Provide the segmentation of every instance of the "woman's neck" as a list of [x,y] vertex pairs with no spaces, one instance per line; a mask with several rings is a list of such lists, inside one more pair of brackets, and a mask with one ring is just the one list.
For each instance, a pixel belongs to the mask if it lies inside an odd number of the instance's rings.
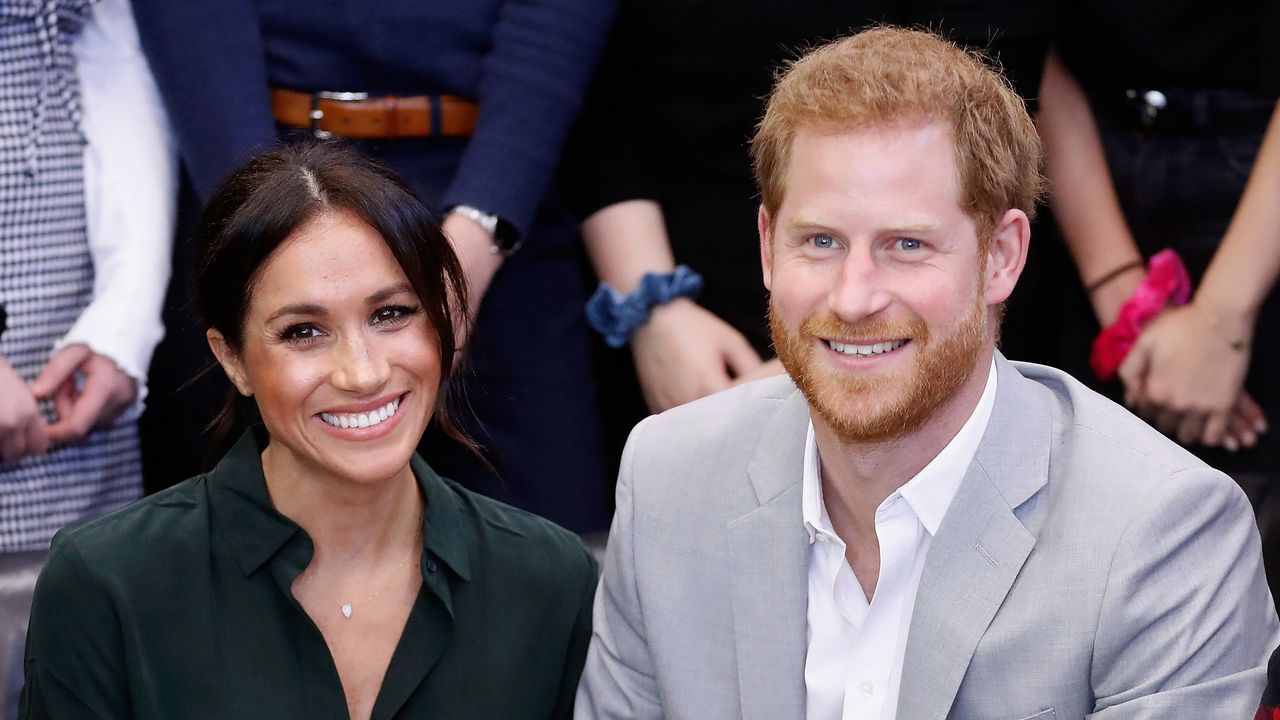
[[412,551],[419,541],[424,503],[409,465],[386,479],[360,482],[312,471],[293,462],[287,451],[274,450],[270,444],[262,453],[263,468],[269,493],[276,510],[295,522],[310,536],[315,548],[312,564],[323,564],[338,567],[361,566],[368,567]]

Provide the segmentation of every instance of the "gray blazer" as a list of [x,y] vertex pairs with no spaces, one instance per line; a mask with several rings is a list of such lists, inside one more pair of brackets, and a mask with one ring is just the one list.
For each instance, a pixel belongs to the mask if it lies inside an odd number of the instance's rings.
[[[1061,371],[998,359],[998,390],[990,425],[927,555],[908,636],[897,717],[901,720],[1120,718],[1251,719],[1263,689],[1266,658],[1280,640],[1280,627],[1264,577],[1257,529],[1247,499],[1232,481]],[[789,379],[773,377],[651,417],[634,429],[624,456],[604,574],[594,607],[594,633],[577,699],[576,718],[804,719],[808,540],[801,516],[801,474],[809,408]]]

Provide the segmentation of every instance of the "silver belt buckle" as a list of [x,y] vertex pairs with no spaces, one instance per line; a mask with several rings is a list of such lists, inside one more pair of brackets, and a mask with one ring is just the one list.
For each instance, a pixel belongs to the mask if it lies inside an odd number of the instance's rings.
[[316,139],[327,140],[331,138],[333,134],[320,128],[319,124],[324,116],[324,112],[319,106],[321,100],[332,100],[342,102],[350,102],[367,100],[370,94],[363,92],[329,91],[320,91],[312,94],[312,104],[309,116],[311,123],[310,128]]

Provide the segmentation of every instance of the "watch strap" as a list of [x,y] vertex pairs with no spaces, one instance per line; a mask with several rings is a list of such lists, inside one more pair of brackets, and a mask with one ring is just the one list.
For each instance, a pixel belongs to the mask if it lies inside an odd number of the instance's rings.
[[453,207],[451,211],[469,219],[476,223],[489,233],[493,241],[491,248],[492,253],[508,257],[513,254],[522,246],[522,242],[513,226],[503,220],[498,216],[469,205],[462,204]]

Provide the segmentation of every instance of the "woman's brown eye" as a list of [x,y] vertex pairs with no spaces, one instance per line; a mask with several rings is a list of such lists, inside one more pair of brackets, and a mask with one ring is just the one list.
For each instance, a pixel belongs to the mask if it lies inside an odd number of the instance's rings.
[[398,321],[403,319],[417,312],[418,308],[406,306],[389,306],[378,310],[373,315],[372,322],[375,324]]
[[287,327],[280,334],[281,339],[306,342],[318,339],[322,334],[316,326],[311,324],[300,324]]

